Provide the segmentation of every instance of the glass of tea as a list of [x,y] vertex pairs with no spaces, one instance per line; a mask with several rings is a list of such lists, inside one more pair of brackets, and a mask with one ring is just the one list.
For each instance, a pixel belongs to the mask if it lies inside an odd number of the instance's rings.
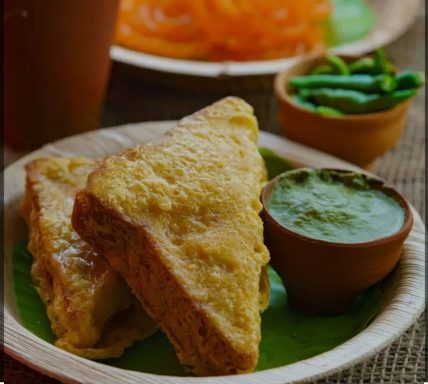
[[108,78],[110,65],[109,50],[113,35],[119,0],[5,0],[3,22],[4,40],[4,139],[9,146],[18,149],[33,149],[47,142],[71,135],[97,128],[99,123],[100,109]]

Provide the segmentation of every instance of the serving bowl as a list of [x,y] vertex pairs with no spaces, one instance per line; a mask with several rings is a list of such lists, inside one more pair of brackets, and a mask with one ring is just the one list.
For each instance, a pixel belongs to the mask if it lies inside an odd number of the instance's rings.
[[[394,147],[404,131],[407,112],[411,102],[410,98],[393,108],[378,112],[358,115],[348,115],[331,117],[312,112],[296,104],[292,99],[288,82],[290,78],[306,74],[310,69],[324,61],[324,58],[313,58],[300,62],[281,72],[275,77],[274,89],[279,108],[279,116],[283,134],[287,137],[301,143],[326,152],[355,164],[368,170],[375,159]],[[359,58],[352,56],[341,56],[344,60],[348,62]]]
[[[396,265],[401,255],[403,244],[413,226],[413,216],[407,200],[397,191],[381,179],[365,176],[369,182],[371,188],[379,190],[396,200],[404,211],[405,217],[404,223],[400,230],[389,235],[370,241],[355,243],[343,243],[321,240],[306,236],[293,231],[281,225],[270,213],[268,207],[268,202],[272,192],[275,187],[287,173],[287,171],[272,180],[263,189],[262,196],[263,210],[262,215],[265,226],[265,241],[271,256],[270,263],[281,277],[287,290],[290,304],[306,313],[343,313],[351,306],[357,296],[369,287],[382,280]],[[346,173],[350,171],[327,168],[322,168],[331,171]]]

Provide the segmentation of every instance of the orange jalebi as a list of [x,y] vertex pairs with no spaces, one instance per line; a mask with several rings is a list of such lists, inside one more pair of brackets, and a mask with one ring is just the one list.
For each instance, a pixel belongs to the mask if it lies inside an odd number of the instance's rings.
[[332,9],[330,0],[122,0],[121,3],[115,37],[115,43],[134,49],[157,55],[187,59],[197,59],[218,61],[227,60],[258,60],[292,56],[324,46],[324,35],[321,23],[328,18]]

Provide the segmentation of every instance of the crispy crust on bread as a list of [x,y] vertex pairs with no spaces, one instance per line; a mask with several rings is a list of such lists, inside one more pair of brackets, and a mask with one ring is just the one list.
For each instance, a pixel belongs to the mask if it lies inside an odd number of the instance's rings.
[[258,131],[257,122],[249,105],[237,98],[226,98],[184,119],[174,128],[158,140],[105,159],[88,178],[86,188],[77,195],[72,218],[73,226],[80,235],[109,259],[111,265],[122,274],[147,311],[167,335],[174,346],[181,363],[187,366],[199,375],[218,375],[253,371],[257,362],[260,337],[260,308],[266,305],[266,275],[262,275],[269,256],[263,241],[263,226],[259,214],[261,207],[259,197],[266,175],[263,163],[256,146]]
[[26,191],[21,207],[29,228],[29,250],[33,257],[32,278],[41,298],[45,304],[53,332],[57,337],[55,344],[59,347],[77,355],[91,359],[98,359],[118,357],[136,340],[142,339],[155,331],[156,327],[133,296],[119,274],[111,268],[107,261],[79,237],[71,226],[71,212],[75,192],[84,185],[88,173],[94,168],[96,163],[92,160],[84,158],[66,158],[52,157],[35,160],[26,165]]
[[[126,217],[106,207],[95,197],[84,190],[76,195],[75,206],[72,218],[73,225],[85,239],[99,249],[103,249],[112,266],[124,276],[147,312],[161,327],[175,347],[179,360],[200,375],[207,375],[230,374],[248,371],[248,367],[255,366],[258,356],[258,350],[250,350],[244,353],[234,350],[227,338],[214,327],[207,316],[189,296],[166,265],[157,256],[158,252],[156,244],[145,232],[138,227],[133,226]],[[114,239],[107,234],[103,237],[99,229],[110,227],[115,234]],[[175,311],[169,311],[168,308],[180,308],[181,318],[176,316]],[[186,344],[181,343],[183,339],[189,340]],[[119,244],[115,239],[121,239]]]

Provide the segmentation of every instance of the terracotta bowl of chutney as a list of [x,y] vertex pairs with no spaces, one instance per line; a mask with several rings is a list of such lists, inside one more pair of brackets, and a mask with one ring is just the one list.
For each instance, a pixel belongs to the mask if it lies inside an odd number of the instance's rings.
[[264,230],[265,242],[271,254],[271,264],[281,278],[287,291],[289,304],[300,311],[310,314],[338,314],[347,311],[360,294],[386,277],[398,263],[401,255],[403,244],[409,233],[413,224],[413,216],[408,203],[403,196],[383,180],[358,172],[333,169],[319,169],[301,168],[283,173],[269,182],[262,191]]

